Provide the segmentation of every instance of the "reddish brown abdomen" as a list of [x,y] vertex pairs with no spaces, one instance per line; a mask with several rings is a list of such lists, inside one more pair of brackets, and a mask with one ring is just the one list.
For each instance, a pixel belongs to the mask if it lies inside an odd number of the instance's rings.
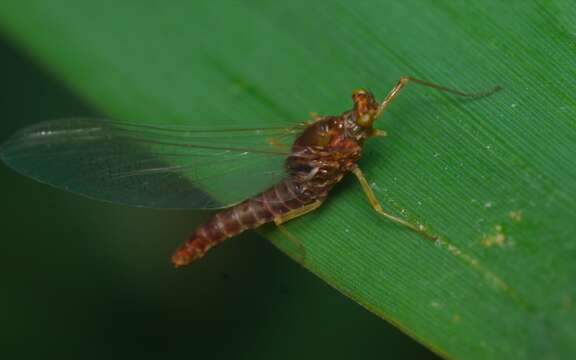
[[246,230],[255,228],[265,223],[272,222],[274,218],[304,205],[312,201],[296,195],[297,187],[292,181],[287,180],[246,201],[217,213],[203,225],[199,226],[189,239],[177,249],[172,257],[172,261],[176,267],[186,265],[201,257],[212,247],[229,238]]

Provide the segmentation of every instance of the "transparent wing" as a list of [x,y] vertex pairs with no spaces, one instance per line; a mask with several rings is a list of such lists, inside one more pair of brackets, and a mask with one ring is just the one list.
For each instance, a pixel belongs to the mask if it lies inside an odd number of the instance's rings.
[[44,122],[25,129],[17,133],[0,147],[0,158],[17,171],[42,182],[76,193],[100,200],[137,206],[157,208],[186,209],[198,208],[202,209],[226,207],[241,201],[262,191],[281,180],[285,176],[283,164],[294,138],[302,131],[304,125],[298,124],[292,127],[214,130],[201,130],[178,126],[173,127],[120,122],[100,119],[74,118]]

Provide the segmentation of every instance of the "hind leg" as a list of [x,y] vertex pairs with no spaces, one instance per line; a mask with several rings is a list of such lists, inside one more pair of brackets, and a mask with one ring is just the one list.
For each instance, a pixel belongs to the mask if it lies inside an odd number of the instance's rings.
[[277,227],[282,233],[297,249],[294,255],[292,256],[297,262],[304,263],[306,258],[306,250],[303,241],[293,234],[283,225],[277,225]]
[[373,191],[360,168],[356,166],[352,171],[359,181],[370,203],[376,212],[385,217],[397,223],[409,228],[414,231],[415,231],[429,239],[436,240],[437,236],[427,233],[425,228],[423,225],[417,226],[407,221],[385,211],[380,204]]
[[317,209],[323,202],[317,199],[316,201],[312,203],[297,209],[295,209],[274,219],[274,222],[279,230],[285,235],[287,239],[291,241],[298,249],[300,253],[300,257],[296,259],[298,261],[302,263],[304,262],[306,255],[306,251],[303,242],[297,237],[290,232],[283,224],[288,221],[304,215],[313,211]]
[[312,203],[296,209],[290,211],[284,214],[278,216],[273,220],[276,225],[280,225],[288,221],[293,219],[304,215],[315,210],[322,205],[322,200],[317,200]]

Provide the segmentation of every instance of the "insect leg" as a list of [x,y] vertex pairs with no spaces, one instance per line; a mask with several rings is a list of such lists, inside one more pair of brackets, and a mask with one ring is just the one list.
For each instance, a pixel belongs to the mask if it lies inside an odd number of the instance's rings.
[[502,89],[500,85],[486,91],[481,92],[471,93],[464,92],[446,87],[433,83],[423,80],[408,76],[405,76],[400,78],[400,79],[396,85],[388,94],[379,107],[376,117],[378,117],[384,110],[395,98],[409,81],[415,83],[459,96],[471,98],[479,98],[483,97],[488,96]]
[[288,146],[280,141],[278,138],[274,138],[272,137],[266,139],[267,142],[270,146],[278,148],[288,148]]
[[317,200],[312,203],[291,211],[287,213],[274,218],[274,222],[278,228],[290,241],[296,245],[300,252],[301,256],[300,261],[304,262],[305,257],[306,253],[305,248],[302,241],[288,231],[282,224],[297,217],[302,216],[318,208],[322,204],[322,200]]
[[375,137],[385,137],[387,136],[387,132],[382,130],[373,128],[370,136]]
[[288,212],[282,215],[277,216],[274,220],[274,223],[278,226],[288,221],[298,217],[306,214],[318,208],[322,204],[322,200],[317,200],[313,202],[300,208],[295,209]]
[[319,121],[323,119],[325,117],[323,116],[322,116],[316,112],[309,112],[309,114],[312,120],[315,121]]
[[356,166],[352,171],[359,181],[369,201],[376,212],[385,217],[393,221],[409,228],[432,240],[436,240],[436,236],[426,233],[424,226],[417,226],[402,219],[385,211],[380,204],[373,191],[360,168]]
[[298,260],[303,263],[306,257],[306,250],[302,241],[297,237],[290,232],[288,230],[284,225],[278,224],[277,223],[277,227],[283,234],[287,238],[298,248],[299,255]]

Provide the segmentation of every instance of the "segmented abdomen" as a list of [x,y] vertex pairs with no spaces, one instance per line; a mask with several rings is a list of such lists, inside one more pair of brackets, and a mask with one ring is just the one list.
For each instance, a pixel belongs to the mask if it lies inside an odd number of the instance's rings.
[[201,257],[212,247],[226,239],[242,232],[272,221],[277,217],[290,211],[301,207],[314,200],[298,193],[298,185],[287,179],[264,192],[241,203],[217,213],[203,225],[199,226],[187,241],[177,249],[172,258],[172,262],[177,266],[183,266]]

